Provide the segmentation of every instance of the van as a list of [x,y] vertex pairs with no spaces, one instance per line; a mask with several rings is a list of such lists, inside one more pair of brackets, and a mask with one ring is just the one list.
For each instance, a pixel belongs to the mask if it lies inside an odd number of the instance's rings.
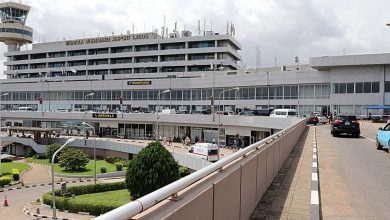
[[34,110],[30,107],[19,107],[19,111],[32,111]]
[[297,115],[297,113],[295,109],[276,109],[271,112],[270,117],[286,118],[289,117],[296,117]]
[[211,162],[215,162],[219,160],[219,148],[217,144],[205,143],[197,143],[193,145],[189,151],[189,155],[194,157],[198,157],[209,161]]

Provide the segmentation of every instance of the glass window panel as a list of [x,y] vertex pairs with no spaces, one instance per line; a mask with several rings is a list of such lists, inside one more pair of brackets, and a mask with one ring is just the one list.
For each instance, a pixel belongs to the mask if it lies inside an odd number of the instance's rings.
[[371,82],[364,82],[363,87],[364,94],[365,93],[371,93],[372,89],[371,91]]
[[363,93],[363,83],[361,82],[357,83],[355,83],[355,93]]
[[379,82],[372,82],[372,93],[379,93],[379,86],[380,86]]
[[347,93],[354,93],[354,83],[347,83]]

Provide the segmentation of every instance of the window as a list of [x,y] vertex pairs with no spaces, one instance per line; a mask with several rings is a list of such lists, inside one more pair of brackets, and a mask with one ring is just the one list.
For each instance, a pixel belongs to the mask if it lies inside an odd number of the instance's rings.
[[363,92],[366,93],[371,93],[372,89],[371,86],[371,82],[364,82],[363,85]]
[[372,82],[372,93],[379,93],[379,82]]
[[354,83],[347,83],[347,93],[354,93]]
[[264,100],[268,99],[268,87],[257,87],[256,90],[256,99],[260,100]]
[[355,84],[355,90],[356,88],[355,93],[363,93],[363,83],[359,82]]
[[385,92],[390,92],[390,81],[386,81],[385,84]]

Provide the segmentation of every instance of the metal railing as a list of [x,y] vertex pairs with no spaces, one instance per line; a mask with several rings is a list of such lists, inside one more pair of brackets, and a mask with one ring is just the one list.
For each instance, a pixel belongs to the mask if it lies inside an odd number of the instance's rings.
[[178,192],[189,186],[194,183],[218,170],[222,170],[227,165],[241,157],[245,157],[248,153],[255,150],[259,150],[262,146],[266,145],[272,142],[292,129],[297,127],[303,123],[307,123],[305,119],[303,119],[295,124],[275,134],[249,146],[243,149],[238,151],[227,157],[222,159],[217,162],[195,172],[170,184],[163,187],[140,198],[134,201],[128,203],[118,208],[104,214],[96,218],[96,220],[127,219],[144,211],[158,203],[166,199],[171,196],[176,196]]

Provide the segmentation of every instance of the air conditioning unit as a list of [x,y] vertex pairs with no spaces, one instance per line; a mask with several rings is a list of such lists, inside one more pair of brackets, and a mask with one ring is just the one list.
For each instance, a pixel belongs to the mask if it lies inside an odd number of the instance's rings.
[[182,37],[191,37],[192,36],[192,32],[190,31],[182,31],[181,34]]
[[214,35],[214,32],[212,31],[206,31],[205,34],[206,36],[210,36]]
[[288,68],[284,65],[281,66],[281,71],[286,71],[287,69]]

